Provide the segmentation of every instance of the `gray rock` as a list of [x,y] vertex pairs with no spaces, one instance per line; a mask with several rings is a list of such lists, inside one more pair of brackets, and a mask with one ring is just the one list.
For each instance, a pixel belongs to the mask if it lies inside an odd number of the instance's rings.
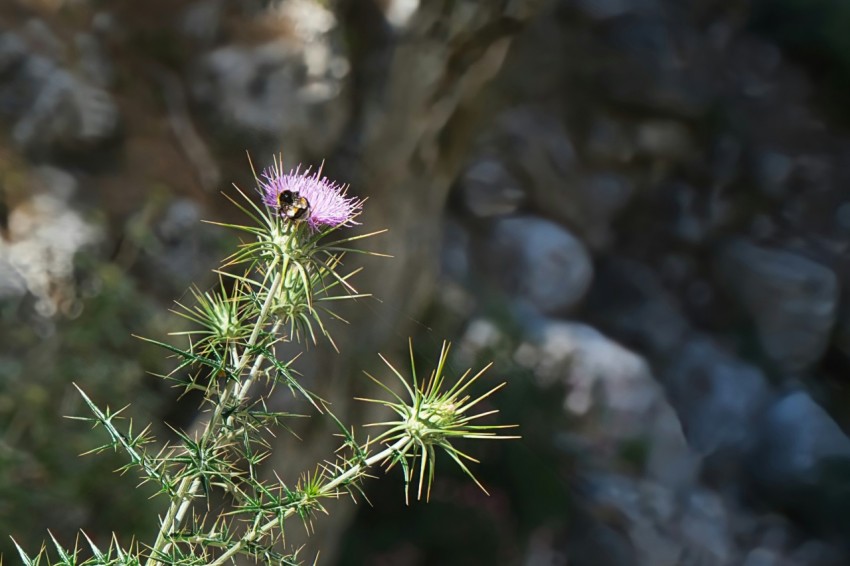
[[487,266],[504,290],[528,302],[541,312],[550,314],[565,312],[579,303],[587,292],[593,277],[593,267],[590,256],[581,241],[564,228],[550,221],[529,216],[498,219],[493,229],[486,260]]
[[789,566],[843,566],[847,564],[846,555],[840,552],[835,546],[816,540],[809,540],[804,543],[794,550],[788,557]]
[[769,388],[765,377],[759,369],[743,362],[721,348],[711,339],[705,336],[694,336],[681,349],[663,373],[664,382],[671,401],[677,412],[690,445],[699,452],[707,455],[720,450],[743,451],[755,441],[753,427],[762,409],[769,397]]
[[678,521],[678,526],[686,551],[683,555],[682,563],[713,564],[721,565],[730,564],[734,547],[729,526],[729,520],[727,510],[720,496],[715,492],[705,489],[697,489],[692,492],[686,502],[684,512]]
[[516,350],[514,357],[517,362],[531,370],[544,387],[558,381],[566,385],[567,395],[564,401],[564,409],[576,422],[574,435],[583,453],[592,454],[607,461],[620,458],[620,451],[626,444],[646,446],[645,461],[640,462],[646,477],[674,486],[691,481],[695,467],[695,460],[687,445],[675,412],[666,399],[663,389],[652,376],[646,360],[588,325],[564,321],[546,320],[536,328]]
[[583,13],[589,17],[596,20],[605,20],[631,13],[642,3],[631,0],[574,0],[572,3]]
[[615,517],[619,529],[627,534],[638,564],[657,566],[677,566],[685,564],[714,565],[720,566],[734,563],[735,547],[730,514],[721,497],[710,489],[695,487],[686,492],[677,491],[669,485],[605,472],[596,472],[590,483],[590,509],[594,516]]
[[691,155],[695,146],[690,132],[681,122],[672,120],[655,120],[645,122],[638,127],[637,134],[637,147],[639,151],[657,158],[669,160],[677,160],[685,158]]
[[720,280],[753,319],[761,345],[769,359],[783,369],[789,371],[803,370],[818,361],[826,349],[836,319],[839,295],[837,278],[830,269],[796,254],[782,250],[762,248],[743,241],[738,241],[722,249],[717,260],[717,271]]
[[0,243],[0,299],[18,298],[24,296],[27,291],[27,281],[11,262],[9,250],[5,244]]
[[685,183],[676,182],[671,184],[670,189],[675,201],[676,210],[675,221],[672,227],[673,234],[683,242],[696,245],[705,241],[709,233],[709,220],[699,210],[698,201],[700,196],[697,189]]
[[842,295],[844,298],[840,307],[834,338],[834,343],[845,355],[850,356],[850,284],[845,282]]
[[111,87],[115,79],[115,73],[113,65],[97,36],[87,33],[77,33],[74,38],[78,60],[78,65],[84,77],[94,85],[103,88]]
[[0,295],[17,296],[25,290],[36,299],[35,309],[46,317],[56,314],[61,308],[65,308],[74,295],[74,259],[76,254],[84,249],[89,249],[101,241],[103,236],[100,230],[88,222],[71,206],[77,183],[73,176],[64,171],[50,167],[39,167],[32,179],[34,189],[31,198],[10,210],[6,237],[0,239]]
[[42,19],[32,18],[23,25],[21,32],[27,43],[34,48],[34,52],[46,55],[54,60],[63,60],[67,54],[67,48],[63,42],[50,28]]
[[460,223],[448,218],[443,225],[443,242],[441,248],[441,275],[456,281],[466,281],[470,271],[470,235]]
[[224,4],[222,0],[197,0],[189,5],[185,8],[181,18],[181,27],[188,36],[204,43],[210,43],[220,34],[221,30]]
[[764,548],[756,548],[749,552],[743,561],[742,566],[785,566],[787,563],[779,552],[775,550]]
[[143,259],[159,276],[155,282],[164,290],[179,289],[182,281],[188,279],[195,280],[203,275],[205,267],[212,259],[218,235],[208,224],[201,222],[202,210],[197,202],[186,198],[176,198],[168,203],[162,215],[153,226],[152,234],[155,238],[155,253],[146,254]]
[[576,200],[582,204],[581,208],[580,225],[583,229],[584,235],[593,247],[597,249],[605,247],[611,242],[611,226],[616,217],[623,211],[636,192],[635,182],[627,176],[611,172],[601,172],[585,176],[577,185],[578,192],[575,196]]
[[460,181],[460,189],[467,208],[475,215],[481,217],[504,215],[513,213],[525,198],[525,194],[519,186],[518,182],[507,169],[499,159],[483,157],[471,163],[462,175]]
[[12,135],[14,142],[20,147],[30,149],[52,145],[54,141],[64,138],[67,132],[73,131],[74,116],[69,99],[73,81],[69,74],[56,68],[54,64],[45,58],[32,56],[27,58],[18,82],[27,87],[31,94],[31,103],[21,115],[13,126]]
[[114,135],[118,122],[118,109],[110,94],[102,89],[59,66],[52,60],[29,51],[25,44],[14,34],[8,33],[0,37],[0,69],[8,69],[0,86],[0,114],[12,119],[12,138],[18,147],[29,151],[42,152],[57,148],[75,149],[105,140]]
[[764,194],[774,198],[783,196],[787,189],[788,183],[794,168],[794,161],[789,157],[783,153],[772,151],[763,151],[756,156],[754,166],[754,175],[758,189]]
[[617,121],[607,117],[600,117],[592,124],[585,146],[586,156],[595,163],[605,165],[616,164],[629,162],[634,155],[635,151],[634,145],[628,133],[622,125]]
[[[630,177],[608,170],[593,172],[582,171],[570,136],[559,117],[542,109],[531,107],[519,107],[505,113],[498,119],[496,131],[492,134],[497,144],[510,161],[511,170],[527,180],[522,187],[534,207],[545,212],[547,216],[575,228],[585,242],[593,249],[604,248],[611,240],[610,228],[614,219],[628,204],[636,192],[636,185]],[[620,139],[621,146],[609,145],[611,138],[623,138],[625,135],[612,120],[601,119],[591,134],[591,146],[587,153],[594,162],[604,165],[611,160],[625,160],[630,158],[632,151],[630,139]]]
[[711,154],[710,163],[713,179],[716,184],[720,186],[725,186],[732,182],[738,176],[740,168],[743,152],[743,143],[738,139],[730,135],[722,135],[715,141]]
[[835,212],[835,222],[838,228],[845,232],[850,233],[850,202],[845,201],[840,205],[837,208]]
[[666,290],[653,270],[642,264],[631,260],[610,259],[597,266],[597,276],[589,297],[587,312],[591,319],[607,333],[638,350],[655,363],[666,363],[669,358],[676,355],[691,333],[690,324],[683,315],[674,297]]
[[505,147],[516,162],[529,172],[536,174],[529,177],[533,179],[537,174],[565,176],[574,172],[577,165],[577,158],[574,145],[560,118],[545,110],[530,106],[520,106],[504,113],[497,119],[497,126],[501,135],[505,140]]
[[10,33],[0,34],[0,71],[4,76],[16,66],[22,62],[27,56],[27,48],[24,42],[17,35]]
[[300,162],[306,153],[321,155],[329,153],[341,132],[349,113],[349,107],[339,98],[350,67],[347,57],[340,51],[341,41],[336,41],[337,27],[332,13],[315,2],[282,3],[280,17],[288,22],[295,36],[258,45],[227,45],[210,52],[201,62],[199,75],[193,82],[193,93],[196,98],[213,109],[219,122],[242,133],[262,134],[275,137],[277,146],[287,148],[286,160],[288,165]]
[[850,458],[850,440],[823,408],[819,405],[804,391],[795,391],[776,401],[768,410],[758,429],[758,441],[752,453],[752,464],[750,469],[759,486],[781,497],[794,490],[817,485],[821,478],[820,464],[831,458]]

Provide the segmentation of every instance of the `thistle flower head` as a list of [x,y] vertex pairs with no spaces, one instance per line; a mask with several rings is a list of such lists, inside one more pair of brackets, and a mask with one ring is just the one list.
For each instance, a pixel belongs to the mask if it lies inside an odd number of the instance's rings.
[[427,484],[426,499],[429,493],[434,474],[436,449],[442,449],[480,488],[484,489],[463,461],[476,462],[476,460],[456,447],[455,441],[461,439],[506,439],[519,437],[498,434],[499,429],[512,428],[514,425],[498,425],[478,424],[478,420],[498,411],[493,410],[476,413],[472,410],[504,385],[503,383],[474,398],[469,393],[470,387],[490,368],[490,364],[474,375],[468,370],[451,384],[447,383],[445,372],[450,344],[444,343],[436,367],[425,382],[419,382],[416,373],[411,342],[410,348],[412,384],[384,358],[385,363],[400,382],[408,397],[404,399],[379,380],[366,374],[392,396],[394,400],[359,399],[386,405],[396,414],[396,418],[390,421],[368,425],[388,428],[370,442],[375,443],[399,442],[401,446],[396,452],[394,462],[403,466],[409,487],[418,466],[418,487],[417,496],[421,499],[423,488]]
[[263,173],[259,183],[263,201],[268,207],[277,211],[281,216],[295,220],[302,220],[315,232],[324,227],[332,228],[357,224],[354,220],[362,208],[362,201],[346,196],[348,186],[339,184],[322,176],[321,168],[314,174],[308,169],[301,173],[300,167],[285,173],[277,160],[274,166],[267,168]]

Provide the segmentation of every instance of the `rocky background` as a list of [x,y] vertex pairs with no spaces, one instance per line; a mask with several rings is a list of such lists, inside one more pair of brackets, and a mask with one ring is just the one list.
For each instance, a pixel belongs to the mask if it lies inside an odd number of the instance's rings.
[[[445,464],[430,503],[404,507],[398,476],[368,486],[373,507],[344,502],[316,523],[322,564],[484,564],[829,566],[850,563],[850,389],[850,143],[846,94],[850,81],[850,10],[839,0],[490,0],[184,1],[4,0],[0,9],[0,529],[28,548],[38,548],[47,528],[67,542],[81,526],[98,542],[111,533],[146,540],[158,507],[132,478],[112,475],[121,455],[78,456],[97,442],[84,427],[61,416],[84,413],[71,381],[114,408],[132,400],[129,416],[190,428],[194,405],[146,374],[167,372],[169,360],[131,337],[179,330],[181,322],[166,311],[193,280],[203,286],[235,238],[199,221],[238,218],[219,193],[231,183],[251,187],[246,149],[259,165],[281,151],[286,164],[319,164],[368,200],[365,228],[390,228],[370,246],[395,257],[367,267],[358,284],[381,300],[352,305],[349,326],[334,329],[342,355],[313,348],[301,363],[312,388],[333,401],[341,417],[356,421],[374,416],[348,399],[365,387],[358,370],[378,371],[377,351],[399,360],[411,334],[425,364],[445,337],[454,341],[457,370],[495,360],[490,383],[509,381],[498,405],[504,421],[521,423],[523,441],[479,448],[481,478],[492,493],[487,498]],[[296,472],[333,450],[328,424],[318,420],[298,440],[280,439],[287,457],[270,465]]]

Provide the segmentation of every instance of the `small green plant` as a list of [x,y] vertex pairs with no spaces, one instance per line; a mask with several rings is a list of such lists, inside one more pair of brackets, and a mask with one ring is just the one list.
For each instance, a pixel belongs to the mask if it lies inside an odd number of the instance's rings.
[[[198,390],[204,393],[200,426],[195,434],[176,430],[178,442],[159,446],[146,427],[139,431],[117,411],[99,407],[82,389],[78,389],[93,416],[77,417],[107,431],[109,441],[91,451],[122,450],[129,459],[120,472],[134,470],[147,483],[152,483],[167,503],[154,541],[136,541],[124,548],[114,535],[108,548],[102,551],[83,533],[86,548],[64,549],[51,534],[53,552],[43,548],[32,557],[15,543],[24,564],[37,565],[43,560],[62,565],[219,565],[233,562],[239,554],[269,564],[298,564],[297,551],[286,548],[284,534],[289,519],[296,517],[309,528],[316,513],[326,512],[323,501],[361,493],[361,481],[377,466],[402,469],[407,498],[413,485],[418,499],[430,494],[437,452],[441,450],[480,486],[466,464],[474,459],[456,447],[457,440],[515,438],[498,434],[506,426],[479,424],[479,419],[496,411],[475,412],[477,405],[504,384],[474,398],[468,392],[487,367],[471,376],[470,370],[452,382],[445,373],[449,346],[445,342],[435,368],[421,381],[414,366],[412,345],[409,377],[384,360],[403,392],[369,374],[389,398],[360,400],[386,405],[393,418],[367,426],[382,427],[375,437],[363,439],[333,415],[325,401],[302,386],[292,362],[280,359],[276,351],[281,343],[331,340],[324,320],[335,317],[333,301],[363,297],[349,282],[354,273],[341,273],[343,255],[358,251],[350,245],[381,232],[346,237],[343,230],[355,224],[364,202],[348,196],[346,187],[333,183],[318,172],[284,171],[278,161],[257,179],[261,205],[237,188],[238,197],[230,199],[251,221],[245,225],[219,224],[243,233],[247,238],[218,271],[221,284],[207,293],[193,287],[190,304],[178,304],[177,312],[195,324],[185,335],[185,347],[148,339],[177,358],[177,368],[162,377],[186,391]],[[271,391],[282,384],[336,424],[342,444],[333,459],[317,463],[314,470],[293,482],[263,479],[258,470],[272,449],[267,435],[297,415],[270,410],[266,401]],[[227,507],[209,504],[212,497],[231,501]]]

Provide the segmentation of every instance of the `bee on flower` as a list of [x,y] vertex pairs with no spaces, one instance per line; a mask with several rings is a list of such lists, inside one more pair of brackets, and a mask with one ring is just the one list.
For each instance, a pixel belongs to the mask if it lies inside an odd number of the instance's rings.
[[326,227],[333,228],[358,224],[354,220],[362,208],[362,200],[347,196],[348,186],[336,183],[322,176],[321,168],[314,174],[308,169],[301,173],[300,167],[285,173],[278,161],[274,166],[267,168],[263,173],[259,183],[263,201],[268,207],[279,212],[281,217],[291,221],[304,221],[314,232]]

